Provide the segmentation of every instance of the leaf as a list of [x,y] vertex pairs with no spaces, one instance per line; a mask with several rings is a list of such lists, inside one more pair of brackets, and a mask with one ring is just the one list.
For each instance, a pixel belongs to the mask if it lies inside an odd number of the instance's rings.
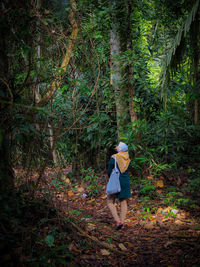
[[153,223],[151,222],[146,224],[145,223],[144,228],[148,230],[152,230],[154,227]]
[[88,231],[92,231],[96,229],[96,225],[92,224],[93,223],[88,223],[86,228],[87,228]]
[[127,250],[127,249],[121,242],[119,245],[119,248],[123,251]]
[[72,210],[71,209],[70,214],[73,214],[80,215],[80,212],[77,210]]
[[78,189],[77,187],[77,191],[81,193],[82,191],[83,193],[84,189],[83,187],[79,187]]
[[88,203],[91,203],[96,201],[94,198],[90,200],[89,199]]
[[159,195],[162,194],[162,190],[158,190],[160,189],[156,190],[156,191]]
[[105,249],[102,249],[100,250],[102,255],[105,256],[111,255],[110,254],[110,252],[109,251]]
[[70,185],[71,183],[70,179],[64,175],[63,174],[62,179],[67,185]]
[[71,191],[69,191],[68,194],[69,197],[71,197],[75,194]]
[[45,243],[50,247],[52,247],[52,246],[54,242],[54,236],[52,235],[47,235],[45,239]]
[[156,184],[156,186],[161,188],[164,187],[164,184],[162,180],[158,180]]

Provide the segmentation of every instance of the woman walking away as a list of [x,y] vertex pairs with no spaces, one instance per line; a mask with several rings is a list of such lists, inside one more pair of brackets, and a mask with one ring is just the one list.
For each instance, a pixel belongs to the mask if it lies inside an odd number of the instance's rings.
[[[107,200],[107,204],[116,223],[116,225],[115,229],[118,230],[122,228],[123,228],[127,212],[127,198],[131,197],[130,186],[130,184],[128,172],[130,164],[130,160],[128,152],[128,146],[124,143],[120,142],[118,146],[114,149],[116,149],[118,153],[113,155],[110,159],[107,172],[110,177],[110,175],[115,165],[115,158],[117,163],[117,167],[120,171],[120,175],[119,179],[120,179],[121,190],[119,193],[115,194],[108,195]],[[117,210],[117,209],[115,205],[115,200],[119,198],[121,208],[120,215],[119,217]]]

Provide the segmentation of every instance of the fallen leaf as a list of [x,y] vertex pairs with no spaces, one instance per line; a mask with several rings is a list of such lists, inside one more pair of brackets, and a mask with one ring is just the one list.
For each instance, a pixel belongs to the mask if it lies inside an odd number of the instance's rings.
[[88,223],[86,228],[87,228],[88,231],[92,231],[96,229],[96,225],[92,224],[93,223]]
[[129,248],[133,246],[133,244],[129,242],[125,242],[128,246]]
[[121,243],[120,242],[119,247],[120,249],[124,251],[128,249]]
[[71,184],[70,179],[68,178],[65,179],[66,184]]
[[144,225],[144,228],[148,230],[150,230],[154,228],[154,226],[152,222],[150,223],[148,223]]
[[108,246],[112,249],[116,247],[115,245],[107,243],[108,242],[102,241],[102,244],[106,246]]
[[137,257],[137,254],[135,252],[132,256],[131,254],[131,257]]
[[100,250],[102,255],[105,256],[111,255],[110,254],[110,252],[109,251],[105,249],[102,249]]
[[88,201],[90,203],[95,201],[95,199],[92,199]]
[[85,190],[84,189],[83,187],[79,187],[78,189],[77,187],[77,191],[80,193],[81,193]]
[[68,194],[69,197],[73,196],[75,194],[71,191],[69,191]]

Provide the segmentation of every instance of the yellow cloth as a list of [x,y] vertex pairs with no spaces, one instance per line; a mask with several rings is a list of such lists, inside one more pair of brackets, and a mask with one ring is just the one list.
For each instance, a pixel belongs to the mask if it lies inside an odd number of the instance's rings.
[[118,153],[113,155],[112,157],[114,158],[115,157],[119,168],[121,173],[124,173],[127,169],[129,165],[130,161],[130,160],[128,152],[126,152],[122,151]]

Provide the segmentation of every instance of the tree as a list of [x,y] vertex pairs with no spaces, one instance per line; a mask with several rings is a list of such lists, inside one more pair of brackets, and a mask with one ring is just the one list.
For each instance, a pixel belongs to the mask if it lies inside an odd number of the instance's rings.
[[[121,42],[120,29],[120,25],[115,18],[119,18],[118,14],[120,2],[114,1],[112,3],[111,27],[110,38],[110,45],[111,61],[110,59],[111,73],[110,82],[115,92],[116,116],[117,120],[118,138],[119,140],[124,138],[127,129],[127,125],[131,120],[136,120],[136,114],[133,108],[133,89],[131,86],[131,77],[130,79],[131,72],[131,68],[129,65],[125,71],[129,71],[128,76],[129,81],[128,86],[123,84],[122,77],[122,71],[120,67],[120,57],[123,52],[122,49],[123,44]],[[127,39],[129,51],[131,48],[131,35],[129,30],[128,32],[130,35],[128,39]],[[130,22],[130,10],[128,10],[129,24]],[[129,93],[130,101],[127,101],[127,96],[128,96],[127,92]],[[130,3],[128,3],[128,8],[130,8]],[[130,27],[130,25],[127,26]]]
[[[16,106],[15,105],[15,101],[20,99],[22,88],[15,83],[15,76],[18,71],[22,70],[24,61],[23,54],[23,48],[27,52],[29,63],[30,64],[31,42],[30,27],[30,5],[25,1],[15,1],[14,3],[3,1],[1,5],[1,40],[0,47],[2,52],[1,55],[1,71],[0,75],[1,93],[0,111],[1,115],[0,136],[0,156],[1,160],[0,165],[0,192],[3,193],[12,190],[14,185],[14,173],[12,167],[11,155],[12,151],[12,143],[13,117]],[[24,78],[23,85],[25,86],[26,83],[30,74],[29,70],[27,74]]]
[[172,46],[171,51],[167,54],[166,65],[165,70],[163,78],[163,84],[165,84],[165,80],[166,74],[170,69],[172,72],[177,69],[178,65],[180,67],[182,62],[185,60],[186,56],[190,57],[192,62],[193,66],[191,70],[192,77],[191,82],[193,85],[194,90],[193,94],[194,98],[194,124],[197,125],[199,120],[199,103],[200,99],[199,82],[199,57],[200,47],[199,43],[200,37],[200,29],[199,31],[200,26],[199,22],[200,12],[200,4],[199,0],[193,2],[193,6],[186,19],[183,23],[177,34]]
[[[56,68],[54,64],[51,70],[51,75],[46,74],[50,69],[53,61],[54,45],[48,48],[44,47],[44,43],[52,37],[52,33],[48,35],[48,39],[42,36],[45,32],[49,30],[47,19],[55,26],[52,18],[44,17],[49,15],[50,11],[43,8],[42,4],[39,0],[36,7],[33,3],[26,3],[22,1],[15,1],[15,3],[10,3],[4,2],[1,7],[3,15],[1,19],[2,23],[1,40],[1,48],[3,52],[1,55],[2,68],[0,80],[3,94],[0,104],[2,117],[1,126],[1,141],[0,145],[1,163],[1,180],[0,184],[2,192],[6,188],[12,187],[14,178],[12,166],[14,152],[17,146],[20,147],[22,155],[26,154],[24,160],[30,159],[29,167],[34,157],[31,157],[31,152],[38,148],[40,156],[47,151],[42,151],[41,147],[45,147],[45,139],[41,142],[40,138],[45,132],[46,127],[44,123],[42,129],[38,126],[44,121],[41,117],[45,114],[47,121],[50,114],[43,108],[48,106],[58,88],[62,86],[63,77],[70,59],[78,32],[78,27],[75,18],[76,5],[74,0],[70,0],[71,8],[69,15],[69,20],[71,24],[71,34],[67,41],[65,38],[66,48],[62,62],[60,66]],[[52,74],[53,78],[50,82],[50,86],[47,85]],[[55,145],[55,140],[51,144],[51,150]],[[16,116],[19,120],[17,125]],[[48,58],[50,52],[52,57]],[[21,20],[17,20],[18,15]],[[20,141],[16,139],[20,136]],[[53,129],[51,124],[50,129]],[[35,154],[36,158],[39,155]],[[42,57],[40,51],[42,51]]]

